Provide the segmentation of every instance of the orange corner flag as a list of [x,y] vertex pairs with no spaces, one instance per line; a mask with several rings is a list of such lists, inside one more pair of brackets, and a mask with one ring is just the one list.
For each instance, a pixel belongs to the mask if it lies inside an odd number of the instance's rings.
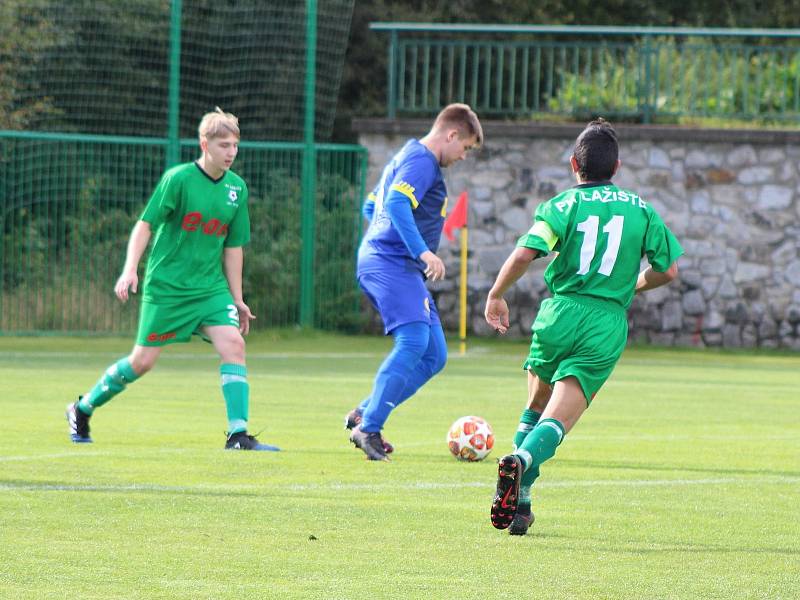
[[454,208],[446,218],[444,224],[443,231],[448,240],[452,241],[456,240],[453,234],[454,230],[467,226],[468,206],[468,202],[467,191],[460,194]]

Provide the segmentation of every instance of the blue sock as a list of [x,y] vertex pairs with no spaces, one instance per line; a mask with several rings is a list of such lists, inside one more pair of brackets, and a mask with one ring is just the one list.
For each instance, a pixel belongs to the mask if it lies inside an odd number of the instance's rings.
[[376,376],[372,393],[362,416],[361,430],[367,432],[377,432],[381,430],[390,413],[400,402],[408,382],[429,345],[431,328],[426,322],[414,322],[402,325],[393,330],[394,348],[381,365]]
[[[400,404],[409,398],[430,379],[444,368],[447,360],[447,349],[445,336],[441,325],[431,327],[428,347],[409,377],[404,388],[396,402],[396,406]],[[360,404],[359,408],[363,414],[369,404],[371,397],[367,396]]]

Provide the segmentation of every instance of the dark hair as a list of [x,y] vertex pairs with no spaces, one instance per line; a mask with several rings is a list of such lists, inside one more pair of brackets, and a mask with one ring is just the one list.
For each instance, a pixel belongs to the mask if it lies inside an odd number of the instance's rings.
[[619,154],[619,149],[616,132],[610,124],[604,118],[599,118],[590,122],[577,138],[574,149],[574,156],[577,162],[579,175],[583,181],[601,181],[611,179]]

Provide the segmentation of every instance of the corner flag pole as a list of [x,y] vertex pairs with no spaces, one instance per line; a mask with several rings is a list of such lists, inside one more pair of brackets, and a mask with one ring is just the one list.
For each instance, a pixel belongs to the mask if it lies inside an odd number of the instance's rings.
[[460,355],[465,355],[466,351],[466,330],[467,308],[467,269],[468,247],[468,228],[465,224],[461,231],[460,240],[460,301],[459,336],[460,340],[459,351]]

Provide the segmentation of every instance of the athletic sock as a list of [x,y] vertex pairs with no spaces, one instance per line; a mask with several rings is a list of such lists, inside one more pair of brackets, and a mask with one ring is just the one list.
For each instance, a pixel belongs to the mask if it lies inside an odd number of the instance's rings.
[[249,385],[247,381],[247,370],[245,365],[225,363],[220,366],[222,392],[225,401],[228,423],[228,434],[246,431],[249,411]]
[[526,486],[521,484],[519,494],[518,507],[517,512],[526,513],[530,512],[531,508],[531,486]]
[[523,410],[518,427],[513,439],[513,447],[515,451],[522,443],[538,422],[541,416],[539,412],[527,408]]
[[557,419],[547,418],[539,421],[535,428],[530,432],[521,445],[514,453],[523,461],[526,470],[537,467],[554,455],[557,447],[561,442],[565,434],[564,426]]
[[100,407],[125,389],[128,383],[132,383],[139,377],[132,368],[129,359],[125,357],[108,367],[96,384],[78,403],[79,410],[87,415],[92,415],[95,408]]
[[[520,447],[527,436],[534,428],[538,422],[541,416],[539,412],[526,408],[522,413],[517,431],[514,437],[513,443],[514,451]],[[528,487],[528,498],[530,498],[530,487],[538,477],[540,473],[538,465],[536,467],[530,468],[524,472],[520,482],[521,487]]]

